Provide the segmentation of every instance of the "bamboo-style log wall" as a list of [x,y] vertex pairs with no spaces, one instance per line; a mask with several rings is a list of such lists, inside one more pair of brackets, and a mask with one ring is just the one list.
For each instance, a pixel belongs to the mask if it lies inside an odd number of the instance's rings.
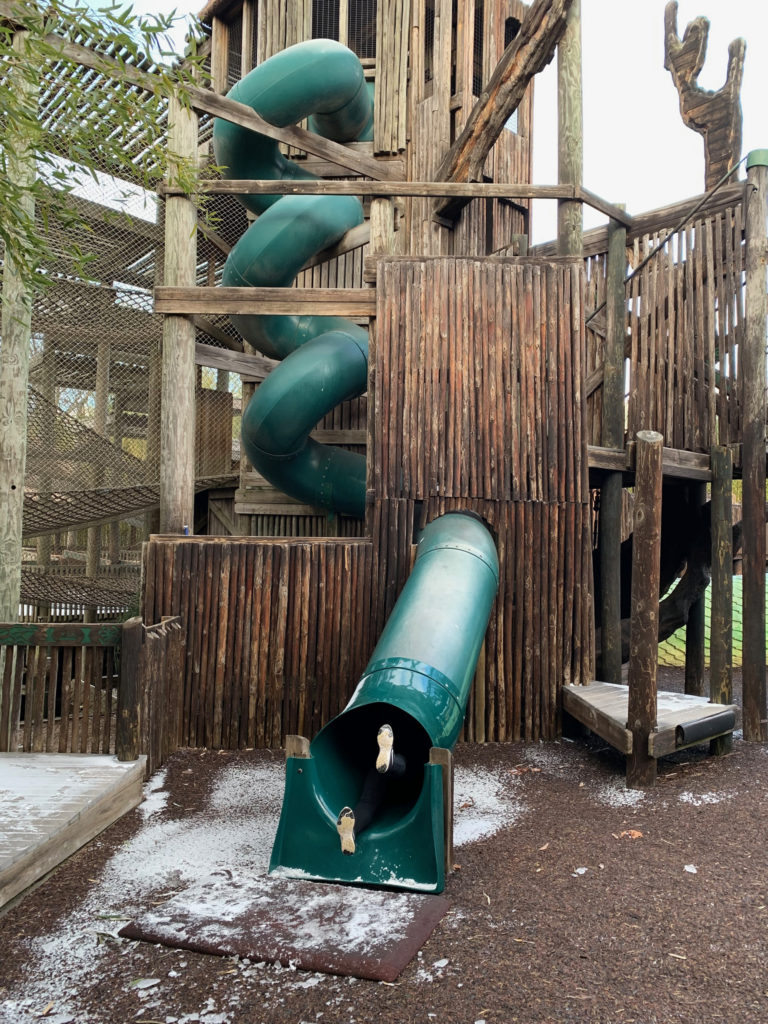
[[196,538],[156,537],[145,548],[142,617],[150,621],[167,614],[179,615],[187,630],[179,738],[182,745],[232,749],[281,745],[288,734],[312,735],[345,705],[370,653],[370,599],[377,584],[372,573],[373,549],[369,541],[332,539]]
[[467,722],[467,737],[477,741],[550,737],[558,731],[557,691],[563,680],[585,682],[593,676],[590,517],[582,386],[585,374],[581,262],[443,259],[394,259],[380,263],[378,311],[368,398],[374,409],[369,435],[369,490],[375,499],[370,522],[375,549],[374,574],[380,585],[373,612],[377,631],[383,625],[410,570],[411,542],[427,522],[446,511],[465,508],[480,515],[495,533],[503,578],[480,663]]
[[[743,345],[745,316],[743,287],[744,219],[742,203],[737,203],[700,217],[672,234],[661,225],[633,239],[627,255],[627,274],[663,243],[660,249],[626,285],[626,355],[628,366],[626,430],[628,440],[643,429],[662,433],[666,447],[708,454],[713,445],[736,445],[742,437],[742,389],[737,351]],[[588,444],[601,445],[602,397],[601,381],[606,324],[604,311],[589,319],[606,298],[606,252],[592,253],[586,258],[587,282],[585,309],[587,318]]]

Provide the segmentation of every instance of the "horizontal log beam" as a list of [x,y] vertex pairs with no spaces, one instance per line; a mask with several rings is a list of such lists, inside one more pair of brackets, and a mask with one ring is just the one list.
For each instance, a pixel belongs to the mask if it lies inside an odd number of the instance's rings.
[[[586,189],[571,185],[535,185],[515,183],[475,182],[422,182],[342,180],[317,181],[307,180],[285,180],[203,179],[196,184],[198,194],[227,195],[349,195],[373,198],[408,197],[419,198],[434,198],[449,197],[471,199],[500,199],[517,200],[542,199],[580,201],[629,227],[633,219],[625,210],[612,204]],[[164,185],[157,191],[166,196],[183,194],[183,189]]]
[[[696,217],[704,217],[744,202],[745,182],[722,187],[709,198],[703,194],[663,207],[627,217],[626,212],[621,222],[628,227],[628,244],[644,235],[661,232],[680,222],[688,212],[697,209]],[[584,232],[584,256],[588,257],[607,252],[608,242],[608,229],[606,225]],[[530,247],[528,255],[540,258],[546,258],[557,255],[557,244],[555,240]]]
[[309,314],[354,317],[374,316],[376,312],[376,289],[317,289],[313,288],[183,287],[162,286],[155,289],[155,309],[157,313],[180,315],[222,314],[304,315]]
[[261,355],[230,351],[198,342],[195,346],[195,361],[197,365],[223,370],[239,374],[251,380],[263,380],[278,362]]
[[[665,447],[662,452],[662,472],[664,476],[689,480],[708,481],[712,479],[710,454],[689,452]],[[633,473],[635,468],[635,442],[630,442],[625,449],[614,449],[597,446],[588,445],[588,458],[589,468],[614,472]]]

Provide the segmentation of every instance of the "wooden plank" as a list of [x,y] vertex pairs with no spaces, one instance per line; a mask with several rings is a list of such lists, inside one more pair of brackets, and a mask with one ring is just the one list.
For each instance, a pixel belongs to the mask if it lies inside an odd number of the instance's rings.
[[631,755],[633,745],[633,733],[628,729],[621,725],[621,721],[626,721],[627,688],[622,686],[624,714],[616,717],[603,707],[594,701],[596,687],[602,687],[613,684],[596,683],[589,686],[578,686],[570,685],[562,687],[563,711],[569,714],[622,753]]
[[186,287],[158,286],[155,290],[155,312],[185,316],[197,313],[250,313],[280,315],[307,314],[354,317],[374,316],[376,309],[376,294],[374,289],[347,289],[215,287]]
[[[143,758],[133,767],[116,769],[109,764],[111,758],[59,754],[51,755],[22,755],[4,754],[0,760],[0,771],[7,787],[15,766],[28,778],[31,772],[44,776],[50,784],[50,797],[36,797],[41,813],[33,820],[29,820],[30,802],[26,799],[27,813],[17,833],[5,837],[6,846],[0,841],[0,907],[38,880],[141,801],[145,766]],[[56,774],[66,779],[66,773],[89,768],[94,775],[98,767],[102,767],[102,778],[96,780],[80,798],[62,799],[56,781]],[[13,800],[13,789],[7,790]]]

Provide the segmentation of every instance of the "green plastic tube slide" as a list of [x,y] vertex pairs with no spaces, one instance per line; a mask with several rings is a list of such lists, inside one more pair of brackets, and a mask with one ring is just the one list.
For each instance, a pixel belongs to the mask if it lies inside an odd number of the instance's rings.
[[[492,535],[479,519],[467,513],[449,513],[430,523],[420,537],[414,568],[395,605],[361,679],[346,708],[319,732],[310,745],[310,757],[288,758],[283,806],[269,869],[281,875],[439,893],[444,885],[443,785],[440,765],[430,762],[430,747],[452,748],[460,732],[474,673],[499,581],[498,559]],[[396,749],[408,765],[404,775],[391,784],[372,824],[356,837],[356,850],[351,857],[341,853],[335,822],[342,806],[356,806],[375,761],[377,729],[385,722],[393,728]]]
[[[353,323],[337,317],[241,315],[232,320],[247,342],[265,355],[282,361],[257,390],[242,419],[242,446],[255,469],[279,489],[305,503],[362,518],[365,510],[365,457],[316,443],[308,436],[319,420],[339,402],[363,394],[367,388],[367,332]],[[258,66],[233,87],[228,96],[251,107],[274,126],[289,126],[309,116],[309,128],[322,136],[342,143],[371,138],[373,100],[355,53],[333,40],[311,40],[288,48]],[[224,286],[288,287],[310,257],[337,242],[347,231],[364,221],[360,200],[345,196],[243,196],[239,197],[247,209],[259,216],[230,251],[221,281]],[[299,163],[283,156],[276,141],[222,119],[215,119],[213,135],[215,157],[227,177],[243,179],[312,179]]]

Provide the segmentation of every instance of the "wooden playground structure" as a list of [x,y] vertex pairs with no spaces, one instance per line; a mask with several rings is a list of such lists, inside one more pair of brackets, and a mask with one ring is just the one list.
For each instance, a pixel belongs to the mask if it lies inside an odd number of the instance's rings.
[[[151,253],[141,284],[154,288],[140,415],[157,439],[155,477],[134,488],[125,508],[96,508],[76,521],[83,529],[152,508],[142,554],[140,615],[147,627],[177,618],[184,637],[161,719],[149,722],[148,690],[121,699],[159,752],[186,745],[231,748],[284,745],[286,735],[312,735],[344,706],[410,571],[418,531],[443,511],[470,510],[483,518],[496,537],[502,577],[468,708],[463,737],[474,742],[553,739],[561,734],[564,710],[627,754],[629,785],[652,784],[657,756],[710,738],[722,752],[733,729],[730,646],[733,478],[743,480],[744,738],[765,742],[766,212],[768,161],[757,155],[739,180],[740,132],[734,128],[738,53],[726,89],[708,107],[706,193],[636,217],[587,191],[581,177],[580,0],[463,0],[340,0],[328,25],[310,0],[211,0],[203,12],[212,88],[190,89],[188,107],[172,97],[168,107],[168,146],[181,157],[208,161],[212,117],[225,119],[275,139],[316,181],[228,181],[203,172],[194,197],[172,176],[161,185],[163,229],[142,230]],[[327,414],[312,436],[368,455],[365,518],[358,521],[301,503],[275,490],[242,456],[234,478],[227,428],[201,428],[208,407],[233,404],[228,382],[240,376],[244,405],[275,365],[223,325],[230,314],[317,315],[346,317],[370,330],[368,390]],[[277,127],[223,94],[252,68],[293,43],[331,33],[356,51],[375,90],[373,141],[341,145],[297,126]],[[304,267],[293,288],[221,288],[223,263],[247,224],[237,194],[359,195],[366,220]],[[657,713],[656,678],[662,489],[701,507],[710,491],[712,620],[709,692],[703,693],[703,600],[689,608],[687,699]],[[51,750],[53,727],[18,723],[22,688],[37,678],[41,723],[60,682],[41,659],[36,678],[18,651],[46,643],[9,632],[0,684],[0,750]],[[559,181],[555,186],[531,183],[533,80],[556,52],[559,65]],[[602,683],[622,686],[621,549],[628,488],[634,488],[634,559],[628,680],[620,698],[597,703],[597,671]],[[669,4],[666,49],[677,87],[692,110],[698,70],[693,34],[680,42]],[[150,72],[123,66],[82,46],[67,44],[66,56],[78,66],[149,92],[157,88]],[[558,239],[530,245],[530,207],[533,199],[558,203]],[[199,365],[215,369],[223,386],[201,397]],[[582,231],[584,204],[606,215],[605,227]],[[46,518],[24,536],[62,532],[67,522]],[[213,227],[200,221],[200,195],[219,216]],[[99,351],[93,349],[88,386],[100,385]],[[221,440],[201,461],[200,430]],[[195,493],[207,495],[204,532],[194,535],[201,511]],[[57,750],[75,749],[61,730]]]

